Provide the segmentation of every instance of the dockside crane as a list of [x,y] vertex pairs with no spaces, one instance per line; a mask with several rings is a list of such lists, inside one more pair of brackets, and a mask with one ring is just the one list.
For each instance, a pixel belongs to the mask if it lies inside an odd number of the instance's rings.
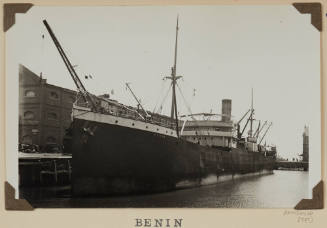
[[260,140],[259,144],[259,146],[265,137],[268,131],[272,125],[272,121],[267,128],[264,134]]
[[85,102],[91,104],[91,109],[97,111],[97,107],[96,103],[93,98],[91,94],[86,90],[83,84],[77,74],[74,68],[69,60],[60,44],[51,28],[45,19],[44,21],[43,19],[43,24],[44,24],[54,43],[58,51],[72,78],[78,90],[82,95]]

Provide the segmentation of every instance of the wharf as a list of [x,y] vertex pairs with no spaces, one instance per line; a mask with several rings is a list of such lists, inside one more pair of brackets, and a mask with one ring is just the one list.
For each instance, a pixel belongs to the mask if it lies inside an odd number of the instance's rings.
[[275,170],[299,170],[308,171],[308,162],[298,161],[297,162],[293,161],[276,161],[275,164]]
[[34,186],[46,184],[47,185],[58,185],[70,183],[72,170],[72,156],[70,155],[58,153],[30,153],[18,152],[19,162],[19,186]]

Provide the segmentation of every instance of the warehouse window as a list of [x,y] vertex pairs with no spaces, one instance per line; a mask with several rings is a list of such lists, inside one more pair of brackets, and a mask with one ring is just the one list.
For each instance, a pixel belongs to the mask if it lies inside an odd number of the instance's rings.
[[56,120],[58,117],[56,113],[52,112],[50,113],[48,113],[48,119],[51,119]]
[[49,136],[49,138],[48,136],[46,140],[47,142],[48,143],[55,143],[56,141],[55,137],[51,136]]
[[34,91],[30,90],[26,90],[25,93],[25,97],[35,97],[36,95]]
[[32,144],[32,137],[30,135],[26,135],[22,137],[22,143],[28,144]]
[[33,112],[31,111],[26,111],[24,114],[24,119],[34,119],[34,117],[35,117]]
[[57,93],[53,91],[51,92],[50,93],[50,97],[53,99],[59,99],[58,93]]

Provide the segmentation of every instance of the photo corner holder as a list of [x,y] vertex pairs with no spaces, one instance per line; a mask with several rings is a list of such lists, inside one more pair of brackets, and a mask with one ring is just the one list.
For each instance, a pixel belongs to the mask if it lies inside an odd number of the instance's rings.
[[323,181],[321,180],[312,190],[312,199],[302,199],[294,208],[294,209],[299,210],[306,210],[319,209],[323,209],[324,207],[324,192]]
[[[15,14],[18,13],[25,13],[34,5],[30,3],[5,3],[3,6],[3,16],[4,14],[3,23],[3,31],[6,32],[15,24]],[[27,211],[34,210],[34,209],[29,202],[24,199],[15,199],[15,190],[6,180],[4,185],[5,191],[5,209],[8,210],[23,210]]]
[[15,199],[15,190],[6,180],[5,182],[5,209],[8,210],[15,210],[30,211],[34,210],[34,208],[27,200],[23,199]]
[[[4,12],[3,27],[4,32],[7,32],[15,23],[15,13],[25,13],[34,5],[31,3],[4,3],[3,8]],[[323,181],[321,180],[312,190],[312,199],[302,199],[293,209],[300,210],[323,209],[324,203]],[[311,14],[311,23],[320,33],[322,30],[322,16],[321,3],[317,2],[311,3],[293,3],[292,5],[302,14]],[[35,209],[27,200],[23,199],[15,199],[15,189],[5,180],[5,206],[6,210],[19,210],[30,211]]]
[[[322,32],[322,7],[320,2],[304,3],[299,2],[301,3],[294,3],[292,4],[296,9],[298,11],[302,14],[310,14],[311,16],[311,24],[320,32]],[[324,203],[323,181],[321,180],[312,190],[312,199],[302,199],[293,209],[300,210],[322,209],[323,209]]]
[[15,24],[15,14],[18,13],[25,13],[34,5],[30,3],[5,3],[3,6],[3,16],[4,14],[3,23],[3,31],[6,32]]
[[322,10],[321,3],[317,2],[312,2],[314,3],[293,3],[292,5],[302,14],[311,14],[311,23],[320,33],[322,30]]

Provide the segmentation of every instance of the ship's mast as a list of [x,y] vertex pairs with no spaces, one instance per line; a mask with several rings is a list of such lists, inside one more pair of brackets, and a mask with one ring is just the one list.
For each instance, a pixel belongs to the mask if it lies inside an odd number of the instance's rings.
[[176,121],[176,129],[177,137],[179,137],[179,132],[177,110],[176,91],[176,84],[178,79],[182,77],[183,76],[176,76],[177,57],[178,36],[178,32],[179,28],[178,23],[178,17],[177,15],[176,33],[175,44],[174,61],[174,65],[171,70],[171,76],[169,77],[165,77],[172,80],[172,100],[171,115],[171,119]]

